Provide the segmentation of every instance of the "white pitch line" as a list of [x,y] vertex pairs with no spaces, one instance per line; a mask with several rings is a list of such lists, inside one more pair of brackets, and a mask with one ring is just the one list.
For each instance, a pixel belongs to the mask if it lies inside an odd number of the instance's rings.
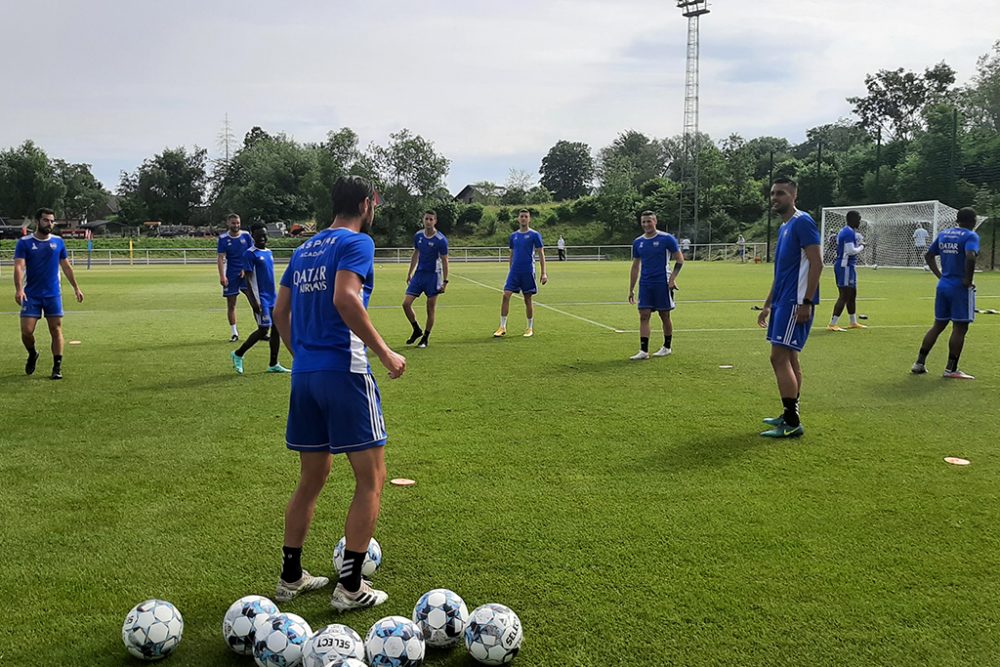
[[[710,328],[688,329],[682,329],[674,327],[674,332],[691,333],[739,332],[753,331],[764,332],[767,330],[760,327],[730,328]],[[928,324],[914,324],[912,325],[880,325],[870,326],[871,329],[927,329],[931,326]],[[985,326],[996,326],[1000,323],[981,323],[978,321],[974,324],[978,328]],[[639,330],[620,330],[616,333],[639,333]]]
[[[621,330],[611,326],[573,314],[545,304],[533,299],[532,301],[534,305],[553,311],[568,317],[605,329],[614,333],[621,333]],[[495,287],[455,273],[457,277],[487,289],[502,293],[505,291]]]

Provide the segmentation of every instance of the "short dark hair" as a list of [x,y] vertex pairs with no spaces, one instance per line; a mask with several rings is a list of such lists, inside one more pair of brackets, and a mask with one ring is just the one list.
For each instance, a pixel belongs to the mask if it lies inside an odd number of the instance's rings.
[[798,186],[796,182],[792,179],[787,177],[780,177],[773,180],[773,185],[788,185],[793,190],[797,190]]
[[656,213],[650,210],[645,210],[640,214],[640,218],[646,217],[650,217],[657,218]]
[[255,232],[259,230],[266,230],[266,224],[262,221],[255,221],[251,226],[251,233]]
[[849,222],[856,221],[860,221],[861,217],[859,211],[852,210],[847,213],[846,217]]
[[40,221],[43,215],[54,215],[54,211],[52,209],[43,207],[38,209],[35,213],[35,220],[36,222]]
[[977,212],[972,207],[966,207],[959,210],[957,214],[957,222],[960,224],[970,224],[974,225],[977,221]]
[[529,215],[530,217],[531,213],[528,209],[522,209],[518,211],[518,215],[525,213]]
[[425,210],[423,214],[425,216],[429,216],[427,215],[434,217],[435,219],[437,218],[437,214],[435,210],[427,209],[429,210]]
[[227,222],[234,219],[240,219],[240,217],[237,213],[233,212],[231,212],[227,214],[225,219]]
[[340,176],[333,185],[331,196],[332,204],[332,213],[334,217],[341,215],[355,217],[359,215],[359,208],[362,202],[366,199],[374,197],[374,190],[372,185],[365,177],[353,176]]

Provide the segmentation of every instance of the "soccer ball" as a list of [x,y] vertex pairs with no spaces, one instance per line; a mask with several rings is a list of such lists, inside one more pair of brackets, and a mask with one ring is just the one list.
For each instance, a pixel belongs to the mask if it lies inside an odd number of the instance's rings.
[[423,664],[425,645],[421,629],[409,619],[399,616],[388,616],[376,622],[369,631],[365,639],[365,648],[368,661],[371,667],[416,667]]
[[249,655],[253,654],[254,633],[258,626],[266,622],[268,616],[280,614],[279,609],[270,599],[260,596],[250,595],[239,599],[230,606],[225,615],[222,626],[223,637],[228,646],[236,653],[242,655]]
[[518,654],[523,638],[522,626],[518,616],[508,607],[498,604],[485,604],[473,610],[465,629],[465,642],[470,654],[475,660],[488,665],[500,665],[508,663]]
[[873,270],[878,270],[878,268],[879,268],[877,264],[875,264],[871,266]]
[[426,643],[432,647],[441,648],[453,646],[459,642],[469,618],[468,609],[463,599],[455,593],[447,589],[434,589],[424,594],[415,605],[412,616],[413,620],[421,630]]
[[335,659],[331,662],[327,663],[322,667],[369,667],[363,660],[351,657],[345,658]]
[[339,624],[331,624],[312,635],[306,643],[303,649],[303,667],[325,667],[328,663],[341,664],[337,662],[347,658],[363,660],[365,651],[363,641],[359,634],[349,627]]
[[258,667],[295,667],[301,663],[303,648],[312,631],[307,622],[296,614],[282,613],[268,618],[266,623],[255,631],[253,655]]
[[[379,568],[382,561],[382,551],[380,545],[373,537],[369,544],[367,552],[362,568],[362,576],[371,578]],[[342,537],[335,547],[333,559],[334,570],[339,573],[343,565],[344,556],[344,552],[346,548],[346,537]]]
[[161,600],[151,599],[137,605],[130,610],[123,624],[122,637],[125,647],[132,656],[143,660],[152,661],[166,657],[174,651],[182,638],[184,623],[180,613],[171,603]]

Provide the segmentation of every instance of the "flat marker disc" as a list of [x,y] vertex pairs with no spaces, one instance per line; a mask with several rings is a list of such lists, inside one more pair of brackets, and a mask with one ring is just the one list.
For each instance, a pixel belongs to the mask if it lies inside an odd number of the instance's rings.
[[970,461],[965,459],[954,457],[945,457],[944,460],[946,462],[953,465],[964,466],[970,465]]
[[390,481],[390,484],[397,486],[406,487],[412,486],[416,483],[414,480],[405,478],[395,478]]
[[722,369],[732,369],[735,367],[732,365],[720,365],[719,368]]
[[69,341],[70,346],[71,345],[77,345],[81,344],[81,341],[77,340],[73,340]]

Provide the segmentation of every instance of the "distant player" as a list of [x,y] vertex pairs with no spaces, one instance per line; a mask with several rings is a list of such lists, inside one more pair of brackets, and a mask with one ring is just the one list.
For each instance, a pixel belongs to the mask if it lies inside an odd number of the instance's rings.
[[914,253],[915,264],[920,262],[924,257],[928,248],[928,243],[930,234],[919,222],[913,233]]
[[[959,227],[943,230],[933,242],[925,255],[926,264],[939,280],[936,291],[935,312],[935,322],[923,339],[917,360],[911,369],[914,374],[926,374],[926,359],[938,338],[950,321],[952,325],[947,365],[944,374],[944,378],[972,380],[976,378],[959,370],[958,365],[970,323],[975,320],[975,301],[976,291],[973,282],[976,260],[979,250],[979,236],[974,230],[977,219],[976,211],[971,208],[963,208],[956,214]],[[941,268],[937,263],[935,256],[940,256]]]
[[566,243],[564,238],[561,234],[558,239],[557,244],[558,257],[559,261],[566,261]]
[[774,181],[770,192],[772,209],[782,217],[783,223],[779,230],[775,253],[774,277],[772,286],[758,319],[759,326],[767,328],[767,339],[771,346],[770,358],[784,409],[782,417],[764,419],[772,429],[760,434],[772,438],[798,437],[805,433],[800,420],[798,403],[802,382],[799,354],[806,343],[813,321],[815,307],[819,302],[819,283],[822,267],[819,230],[810,215],[796,208],[797,184],[789,178],[779,178]]
[[386,474],[384,451],[386,436],[379,391],[367,360],[366,347],[372,350],[393,379],[405,372],[405,358],[391,351],[372,324],[366,310],[373,287],[374,243],[369,234],[378,197],[368,180],[354,176],[338,178],[332,189],[333,225],[305,241],[295,252],[281,282],[273,317],[282,340],[294,356],[286,437],[287,448],[300,453],[300,480],[285,512],[283,567],[274,600],[283,602],[330,583],[327,578],[312,576],[301,567],[301,551],[321,492],[331,468],[332,454],[346,454],[355,478],[355,489],[345,524],[346,548],[338,583],[331,597],[331,606],[340,611],[370,607],[384,603],[389,596],[362,579],[362,567],[379,513],[381,493]]
[[[634,240],[632,246],[632,261],[628,302],[635,305],[635,284],[639,282],[640,351],[632,356],[630,360],[645,360],[651,358],[648,350],[651,331],[651,315],[654,310],[659,314],[663,329],[663,346],[651,356],[664,357],[672,354],[672,329],[671,312],[675,307],[673,292],[676,288],[675,280],[684,263],[684,258],[676,238],[666,232],[657,230],[657,218],[653,211],[644,211],[640,216],[643,234]],[[674,261],[673,272],[668,268],[668,258]]]
[[843,332],[847,330],[837,325],[846,305],[850,320],[848,328],[855,329],[868,328],[858,322],[856,306],[857,288],[857,276],[856,267],[857,257],[864,249],[861,236],[857,231],[861,222],[860,214],[856,211],[850,211],[847,215],[847,224],[837,235],[837,251],[834,267],[834,271],[839,294],[833,310],[831,321],[827,328],[831,332]]
[[227,300],[227,310],[228,320],[231,327],[231,343],[240,340],[237,328],[237,299],[240,291],[245,291],[241,276],[243,256],[253,243],[250,233],[241,230],[241,223],[240,216],[231,212],[226,218],[228,231],[219,236],[217,246],[217,265],[220,283],[223,288],[223,295]]
[[34,373],[39,355],[36,349],[34,333],[39,319],[45,317],[51,337],[51,350],[53,355],[52,380],[63,379],[62,368],[64,340],[62,330],[63,313],[59,272],[60,266],[74,290],[77,302],[82,302],[85,296],[79,288],[62,239],[51,234],[54,222],[54,212],[47,208],[39,208],[35,215],[35,229],[33,233],[18,240],[15,246],[13,275],[15,290],[15,301],[21,307],[20,318],[21,340],[28,354],[25,369],[27,376]]
[[494,337],[505,337],[511,296],[515,293],[521,293],[524,299],[527,322],[524,338],[533,336],[533,307],[532,298],[537,292],[535,277],[534,252],[538,250],[541,272],[540,281],[543,286],[547,283],[547,277],[543,242],[540,233],[530,228],[531,214],[524,208],[518,214],[519,229],[510,235],[509,242],[511,253],[509,260],[509,271],[503,293],[499,328],[494,332]]
[[746,241],[744,235],[741,233],[739,233],[737,241],[738,251],[741,263],[745,263],[746,259]]
[[254,309],[258,327],[247,339],[239,349],[231,353],[232,363],[237,374],[243,374],[243,356],[260,340],[269,340],[270,352],[270,360],[266,373],[288,373],[292,372],[277,362],[281,343],[279,335],[273,324],[272,313],[276,299],[273,254],[267,247],[268,236],[265,223],[257,222],[250,229],[255,246],[247,250],[242,260],[243,269],[241,277],[246,287],[246,294]]
[[[429,210],[423,214],[423,229],[414,235],[414,247],[406,279],[407,287],[402,306],[405,314],[413,329],[411,337],[405,342],[409,345],[419,339],[418,348],[426,348],[435,322],[436,305],[438,296],[446,291],[448,280],[448,242],[446,237],[436,229],[437,215],[435,211]],[[419,327],[412,305],[414,300],[422,294],[426,295],[427,300],[426,305],[427,318],[423,330]]]

